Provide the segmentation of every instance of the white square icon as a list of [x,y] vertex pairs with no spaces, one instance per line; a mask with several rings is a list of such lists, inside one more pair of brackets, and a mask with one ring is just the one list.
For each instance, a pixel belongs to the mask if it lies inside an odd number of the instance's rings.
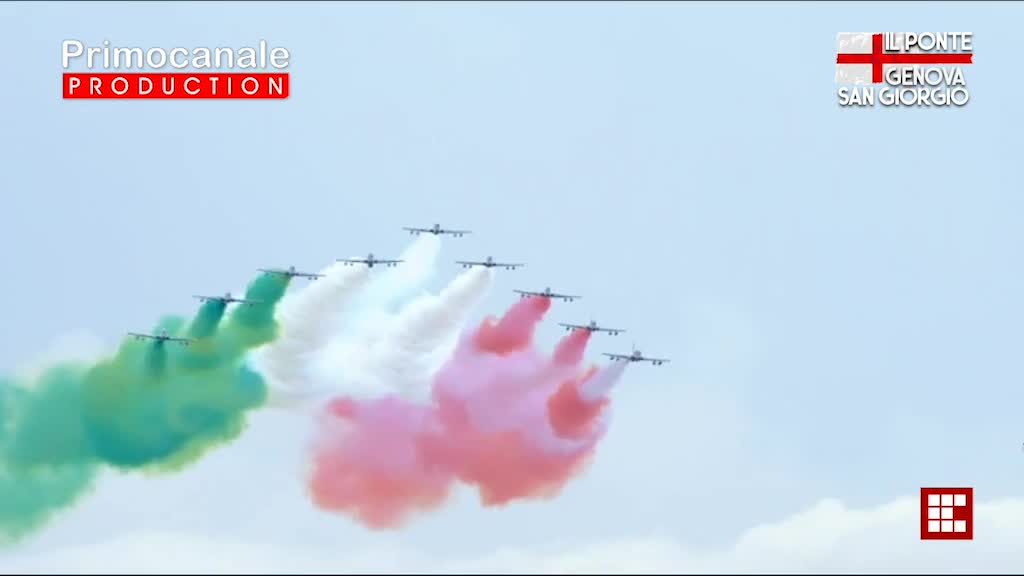
[[940,532],[940,522],[937,520],[932,520],[928,522],[928,532]]
[[953,506],[953,494],[941,494],[941,506]]
[[953,532],[953,521],[949,520],[942,520],[941,523],[941,532]]
[[936,520],[940,519],[940,514],[941,508],[935,507],[929,507],[928,510],[928,518],[931,520]]
[[954,506],[966,506],[966,494],[955,494],[954,497]]
[[966,532],[966,521],[962,520],[955,520],[954,523],[954,532]]
[[928,506],[940,506],[940,496],[937,494],[928,494]]
[[953,519],[953,508],[943,507],[945,508],[941,508],[941,519],[945,520],[949,520]]

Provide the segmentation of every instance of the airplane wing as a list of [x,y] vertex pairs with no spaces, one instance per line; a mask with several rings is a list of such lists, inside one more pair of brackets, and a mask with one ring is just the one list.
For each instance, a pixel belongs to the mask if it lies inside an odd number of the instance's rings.
[[[218,301],[226,301],[225,297],[208,296],[196,295],[193,297],[203,302]],[[234,301],[239,301],[237,300],[231,300]]]
[[[515,292],[521,294],[522,296],[545,297],[570,301],[580,298],[580,296],[563,294],[532,291],[515,290]],[[501,266],[507,266],[506,264]]]
[[371,260],[369,258],[365,259],[359,258],[342,258],[336,260],[345,264],[346,266],[355,264],[374,265],[378,264],[388,266],[393,266],[399,263],[403,262],[403,260],[386,259],[379,259],[375,258]]
[[471,234],[472,232],[468,230],[462,230],[425,228],[407,227],[403,227],[404,230],[416,235],[425,233],[436,234],[446,234],[456,236],[462,236],[466,234]]
[[249,305],[260,304],[264,302],[261,300],[239,299],[234,299],[233,301],[235,302],[244,304]]
[[147,334],[143,334],[130,332],[129,335],[138,339],[145,339],[167,342],[173,342],[189,345],[193,340],[185,338],[158,336]]
[[260,268],[258,271],[270,274],[274,274],[293,277],[301,277],[315,279],[323,276],[320,274],[299,272],[295,271],[279,269],[264,269]]
[[574,295],[560,294],[556,293],[552,293],[547,296],[554,298],[560,298],[570,300],[580,299],[582,296]]
[[608,353],[604,353],[604,355],[609,357],[614,360],[626,360],[631,359],[629,355],[616,354]]
[[559,325],[571,330],[572,329],[585,329],[589,328],[588,326],[576,325],[575,324],[559,323]]
[[665,363],[671,361],[668,359],[643,357],[641,360],[644,361],[652,362],[654,364],[660,364]]
[[463,267],[478,266],[482,266],[494,268],[505,268],[512,269],[524,266],[524,264],[518,263],[505,263],[490,261],[456,261],[456,263],[462,265]]

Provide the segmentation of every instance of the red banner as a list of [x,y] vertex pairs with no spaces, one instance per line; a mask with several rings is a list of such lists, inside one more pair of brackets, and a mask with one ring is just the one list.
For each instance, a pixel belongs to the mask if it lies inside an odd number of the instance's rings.
[[63,73],[63,99],[149,99],[285,99],[289,97],[289,73],[191,73]]

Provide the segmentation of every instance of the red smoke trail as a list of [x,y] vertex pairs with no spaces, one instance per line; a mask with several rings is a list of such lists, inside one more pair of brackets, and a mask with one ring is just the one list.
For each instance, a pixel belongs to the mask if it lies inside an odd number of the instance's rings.
[[593,368],[580,380],[571,379],[565,381],[548,401],[548,410],[550,422],[554,432],[561,438],[578,438],[585,437],[594,431],[594,423],[609,401],[605,396],[589,402],[580,395],[580,387],[597,373],[597,368]]
[[427,433],[431,418],[431,409],[394,398],[363,401],[341,398],[330,402],[319,431],[310,486],[315,503],[322,508],[350,512],[368,526],[380,528],[398,525],[413,509],[429,509],[438,505],[447,497],[452,478],[446,471],[428,466],[420,459],[419,439]]
[[575,330],[562,340],[556,348],[554,359],[555,363],[574,365],[578,364],[581,360],[591,334],[589,330]]
[[496,322],[489,318],[483,322],[472,339],[481,351],[488,351],[498,354],[504,354],[525,348],[531,344],[535,327],[550,307],[552,302],[548,297],[530,297],[522,299],[513,305],[500,320]]
[[[450,359],[433,379],[433,405],[416,405],[392,396],[368,402],[339,397],[330,404],[320,427],[310,487],[318,506],[351,513],[370,527],[395,527],[414,510],[425,510],[443,502],[455,480],[477,487],[484,505],[501,505],[518,499],[552,497],[585,465],[605,430],[598,420],[608,401],[604,394],[588,397],[580,388],[596,378],[618,378],[621,368],[613,375],[581,363],[590,332],[574,331],[561,340],[550,357],[535,350],[533,332],[552,304],[549,298],[532,297],[516,302],[501,319],[486,319],[477,329],[464,336]],[[604,392],[612,383],[601,383]]]

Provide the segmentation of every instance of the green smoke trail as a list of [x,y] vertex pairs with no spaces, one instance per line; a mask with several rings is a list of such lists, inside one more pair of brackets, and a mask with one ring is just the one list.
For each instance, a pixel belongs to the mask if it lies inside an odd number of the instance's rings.
[[196,339],[202,339],[211,337],[216,331],[227,309],[227,303],[216,300],[211,300],[202,304],[198,313],[189,328],[188,337]]
[[246,412],[262,405],[268,393],[262,377],[244,364],[249,351],[272,341],[278,331],[273,310],[286,291],[290,280],[287,276],[262,275],[249,284],[245,297],[260,303],[233,309],[229,315],[223,302],[205,302],[190,323],[180,317],[165,317],[158,322],[157,329],[194,340],[187,348],[173,342],[125,340],[114,356],[87,367],[57,367],[47,372],[33,387],[0,381],[0,540],[20,537],[42,525],[53,511],[73,504],[78,496],[90,487],[98,465],[105,464],[124,469],[155,471],[177,470],[195,461],[212,448],[237,437],[244,429]]
[[172,343],[126,343],[114,358],[96,366],[86,375],[83,388],[83,415],[89,443],[99,458],[106,463],[123,468],[151,467],[176,468],[192,462],[212,446],[236,437],[243,429],[245,412],[261,405],[268,394],[263,379],[244,365],[245,355],[255,348],[271,341],[277,332],[273,308],[285,293],[289,278],[265,274],[253,281],[246,291],[246,298],[261,303],[237,308],[223,321],[223,304],[206,303],[188,327],[181,318],[165,318],[158,327],[172,334],[192,335],[196,339],[188,348]]
[[55,511],[71,505],[91,486],[96,468],[94,461],[86,456],[87,450],[81,443],[85,439],[77,425],[80,421],[74,391],[81,388],[81,371],[70,368],[58,368],[50,371],[40,379],[35,390],[28,390],[10,381],[0,381],[0,543],[11,543],[43,525]]

